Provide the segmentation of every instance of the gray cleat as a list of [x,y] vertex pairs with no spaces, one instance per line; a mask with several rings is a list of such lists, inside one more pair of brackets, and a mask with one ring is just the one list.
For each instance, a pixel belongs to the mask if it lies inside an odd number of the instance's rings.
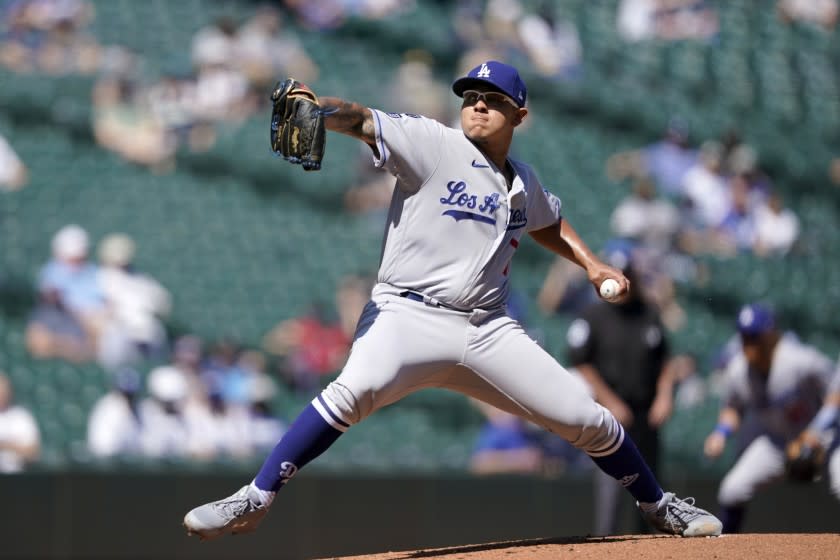
[[262,506],[256,497],[252,497],[250,491],[250,485],[246,485],[234,494],[226,498],[199,506],[188,512],[184,518],[183,524],[187,529],[188,535],[197,535],[203,540],[212,539],[224,534],[240,534],[254,531],[268,511],[267,507]]
[[663,533],[687,537],[718,536],[722,533],[722,523],[712,514],[694,505],[694,498],[689,497],[684,500],[679,499],[672,493],[665,493],[659,502],[657,511],[650,513],[646,513],[640,510],[642,517],[656,530]]

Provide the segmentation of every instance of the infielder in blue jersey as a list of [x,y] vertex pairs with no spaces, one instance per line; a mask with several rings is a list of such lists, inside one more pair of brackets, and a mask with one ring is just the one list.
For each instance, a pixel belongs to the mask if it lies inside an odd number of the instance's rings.
[[452,91],[462,99],[460,131],[419,115],[386,113],[333,97],[321,98],[327,129],[357,138],[371,147],[374,165],[385,168],[397,178],[386,227],[377,282],[357,327],[351,353],[342,373],[302,411],[252,480],[232,496],[194,508],[183,519],[189,533],[205,538],[254,530],[267,512],[277,493],[301,468],[327,450],[344,432],[377,410],[423,387],[442,387],[461,392],[544,427],[590,455],[599,468],[619,481],[637,500],[642,516],[661,532],[686,536],[719,535],[722,524],[711,514],[663,490],[635,446],[611,413],[592,399],[584,386],[537,344],[506,311],[511,261],[526,231],[541,245],[581,266],[596,288],[609,277],[619,282],[621,295],[631,289],[623,273],[601,262],[562,217],[560,199],[545,190],[531,167],[508,156],[515,128],[527,117],[526,88],[515,67],[489,60],[454,82]]

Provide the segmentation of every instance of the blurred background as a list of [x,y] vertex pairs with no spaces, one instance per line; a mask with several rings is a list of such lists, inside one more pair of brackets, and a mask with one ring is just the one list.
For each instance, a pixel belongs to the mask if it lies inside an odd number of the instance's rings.
[[[276,80],[293,75],[321,94],[338,96],[388,111],[418,113],[455,125],[460,105],[448,85],[482,60],[499,59],[518,66],[529,88],[529,117],[514,141],[514,156],[533,164],[544,184],[564,201],[564,213],[593,249],[605,254],[616,246],[631,252],[643,275],[643,291],[660,312],[680,371],[673,414],[662,430],[662,478],[717,480],[732,462],[704,460],[701,445],[717,419],[720,371],[735,350],[735,315],[742,304],[760,300],[775,307],[781,324],[834,358],[840,350],[840,229],[840,47],[835,0],[461,0],[326,0],[257,2],[245,0],[1,0],[0,23],[0,369],[11,383],[0,405],[17,413],[0,418],[0,433],[7,441],[3,471],[39,474],[132,472],[176,476],[205,473],[250,477],[289,422],[342,367],[356,320],[374,279],[392,181],[372,167],[368,150],[353,140],[330,134],[322,171],[309,174],[274,157],[268,148],[269,94]],[[578,480],[589,475],[589,463],[558,442],[520,425],[533,453],[496,466],[475,459],[492,414],[455,393],[429,390],[382,410],[345,436],[306,471],[324,474],[474,476],[502,471],[539,480]],[[537,341],[565,364],[570,326],[595,293],[571,270],[527,239],[512,269],[512,306]]]

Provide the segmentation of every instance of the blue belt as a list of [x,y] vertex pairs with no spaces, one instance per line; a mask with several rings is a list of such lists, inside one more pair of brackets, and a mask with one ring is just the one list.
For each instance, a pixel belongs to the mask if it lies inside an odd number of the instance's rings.
[[472,310],[463,310],[433,299],[429,300],[426,297],[419,293],[411,291],[404,291],[399,294],[402,297],[436,307],[448,309],[464,313],[472,313]]
[[408,291],[400,292],[400,296],[409,299],[420,302],[424,302],[424,297],[420,294],[413,292]]

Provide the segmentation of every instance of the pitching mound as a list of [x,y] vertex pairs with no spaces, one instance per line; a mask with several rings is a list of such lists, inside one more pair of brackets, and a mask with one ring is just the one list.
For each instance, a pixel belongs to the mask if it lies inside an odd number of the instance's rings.
[[687,538],[640,535],[599,538],[591,537],[529,540],[470,545],[437,549],[383,553],[371,555],[353,556],[352,560],[403,560],[424,558],[469,560],[524,559],[532,560],[566,558],[573,558],[578,560],[616,558],[675,559],[683,560],[734,559],[788,560],[802,558],[810,560],[837,559],[840,555],[840,534],[745,534],[703,538]]

